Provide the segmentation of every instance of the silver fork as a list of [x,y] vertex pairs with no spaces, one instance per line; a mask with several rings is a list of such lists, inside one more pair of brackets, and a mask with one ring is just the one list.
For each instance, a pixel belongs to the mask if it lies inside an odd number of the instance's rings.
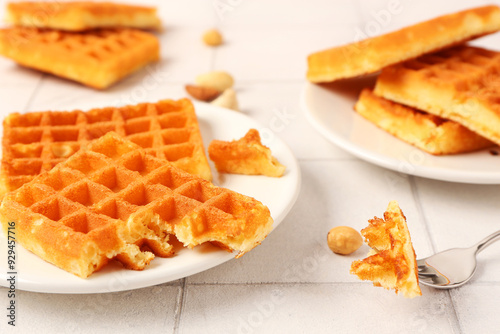
[[477,264],[476,255],[490,245],[500,239],[500,230],[483,239],[478,243],[468,248],[455,248],[444,251],[423,259],[417,260],[419,282],[425,285],[440,289],[448,289],[461,286],[469,281],[475,273]]

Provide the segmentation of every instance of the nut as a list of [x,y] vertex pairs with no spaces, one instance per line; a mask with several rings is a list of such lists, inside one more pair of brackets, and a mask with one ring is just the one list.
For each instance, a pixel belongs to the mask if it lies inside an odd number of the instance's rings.
[[218,90],[222,92],[229,88],[233,86],[234,81],[231,75],[226,72],[220,71],[213,71],[204,74],[198,75],[195,80],[195,82],[198,86],[205,87],[213,88]]
[[202,39],[205,44],[209,46],[218,46],[222,44],[223,42],[223,38],[220,32],[216,29],[212,29],[208,30],[203,34]]
[[213,105],[238,111],[239,111],[239,107],[235,92],[233,89],[229,88],[224,91],[221,95],[211,102]]
[[197,100],[207,102],[209,102],[213,100],[218,97],[221,93],[219,90],[213,88],[207,87],[203,87],[192,85],[186,85],[185,88],[189,95],[190,95]]
[[363,243],[363,239],[358,231],[350,227],[346,226],[338,226],[333,228],[328,232],[327,239],[328,245],[331,250],[335,253],[345,255],[350,254],[357,250]]

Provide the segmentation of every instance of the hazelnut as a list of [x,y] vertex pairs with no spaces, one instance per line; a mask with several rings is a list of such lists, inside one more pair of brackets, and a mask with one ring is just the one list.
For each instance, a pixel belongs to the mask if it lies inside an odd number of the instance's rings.
[[216,29],[211,29],[206,31],[203,35],[202,39],[205,44],[209,46],[218,46],[222,44],[223,42],[223,38],[220,32]]
[[338,226],[333,228],[328,232],[327,239],[328,245],[331,250],[335,253],[345,255],[350,254],[357,250],[363,243],[362,235],[356,230],[350,227],[346,226]]

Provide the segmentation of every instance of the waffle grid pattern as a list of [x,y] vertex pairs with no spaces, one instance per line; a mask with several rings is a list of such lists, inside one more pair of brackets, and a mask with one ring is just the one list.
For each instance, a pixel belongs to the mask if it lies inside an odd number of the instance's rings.
[[[33,224],[38,226],[31,237],[50,234],[55,229],[65,231],[65,237],[57,242],[69,245],[95,243],[106,260],[114,255],[129,268],[142,269],[144,265],[137,264],[124,248],[116,249],[116,242],[110,242],[110,236],[121,236],[125,242],[142,246],[143,241],[156,255],[165,256],[172,254],[167,242],[169,234],[174,234],[187,246],[192,247],[207,241],[213,241],[228,249],[233,248],[225,243],[225,239],[248,233],[250,237],[259,228],[251,223],[269,222],[269,210],[255,200],[226,189],[216,187],[209,182],[182,171],[148,154],[132,143],[124,141],[114,134],[108,134],[47,173],[40,176],[4,198],[1,215],[12,220],[14,214],[6,212],[13,208],[18,215],[18,224],[25,224],[33,232]],[[260,210],[263,219],[251,220],[256,217],[255,210]],[[63,255],[64,249],[56,247],[53,252]],[[77,248],[75,257],[79,258],[83,256]],[[189,235],[189,240],[183,240],[181,235]],[[129,227],[142,225],[138,229]],[[34,223],[41,219],[44,223]],[[101,263],[93,269],[101,268]]]
[[144,32],[138,30],[119,28],[99,29],[81,33],[75,32],[66,32],[59,30],[47,30],[38,28],[18,27],[3,30],[3,32],[11,43],[15,44],[28,43],[40,46],[49,46],[57,52],[62,52],[67,54],[71,53],[71,57],[75,56],[74,51],[78,51],[80,57],[88,58],[92,58],[100,62],[112,61],[117,53],[123,52],[144,40]]
[[23,65],[83,83],[89,86],[100,89],[106,88],[118,80],[151,62],[159,59],[159,43],[156,37],[149,33],[135,29],[121,28],[98,29],[84,32],[67,32],[55,30],[24,27],[14,27],[0,30],[0,54],[10,58]]
[[401,64],[404,70],[414,71],[421,74],[422,80],[425,79],[433,80],[437,82],[444,82],[448,85],[453,85],[457,91],[486,97],[488,99],[498,100],[498,87],[500,83],[500,53],[484,49],[465,46],[460,46],[453,48],[444,50],[435,54],[425,55],[413,60],[408,61]]
[[154,104],[148,103],[118,108],[95,109],[88,112],[77,111],[67,112],[43,112],[23,114],[11,114],[4,122],[3,154],[1,171],[7,190],[14,190],[42,172],[50,170],[58,163],[63,161],[93,140],[113,131],[144,148],[148,154],[167,160],[181,168],[207,179],[211,178],[210,169],[204,152],[202,140],[193,106],[188,99],[176,101],[166,100]]

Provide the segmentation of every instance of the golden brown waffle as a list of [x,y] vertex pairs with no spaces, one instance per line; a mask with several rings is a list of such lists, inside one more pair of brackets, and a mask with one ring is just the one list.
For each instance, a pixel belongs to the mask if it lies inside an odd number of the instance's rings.
[[312,54],[308,57],[308,66],[307,79],[312,82],[330,82],[345,78],[349,78],[376,72],[387,66],[420,56],[424,54],[462,43],[471,39],[500,30],[500,8],[496,6],[485,6],[439,17],[386,34],[346,45],[333,48]]
[[500,77],[498,70],[500,66],[500,53],[484,49],[467,46],[460,46],[429,55],[384,69],[378,79],[374,92],[379,95],[391,100],[452,120],[464,126],[499,145],[500,143],[500,98],[499,91]]
[[250,129],[243,138],[229,142],[217,140],[213,140],[210,144],[208,149],[210,158],[214,162],[218,172],[253,175],[263,175],[275,177],[281,177],[284,173],[286,167],[279,163],[277,159],[272,156],[270,149],[262,145],[259,133],[254,129]]
[[43,30],[34,28],[15,27],[0,30],[0,54],[13,60],[22,65],[78,82],[99,89],[104,89],[126,76],[150,63],[159,60],[159,43],[156,37],[149,33],[133,29],[106,29],[94,30],[83,33],[69,32],[64,32],[53,30]]
[[358,113],[377,126],[398,138],[419,148],[429,153],[436,155],[456,154],[478,150],[495,145],[492,142],[480,136],[457,123],[390,101],[376,95],[369,89],[364,89],[361,93],[359,99],[356,104],[355,109]]
[[391,201],[384,215],[384,219],[376,218],[369,220],[369,226],[361,231],[372,250],[365,259],[353,262],[351,268],[351,273],[357,275],[360,279],[373,281],[375,286],[381,286],[387,289],[395,289],[396,293],[401,292],[404,297],[411,298],[421,295],[418,278],[418,272],[415,253],[412,244],[405,217],[396,201]]
[[95,28],[116,27],[126,27],[146,29],[158,29],[161,23],[156,13],[156,9],[151,7],[136,6],[106,2],[64,2],[58,1],[38,2],[25,1],[21,2],[12,2],[7,5],[7,20],[14,25],[41,28],[48,28],[72,31],[81,31]]
[[211,171],[206,157],[197,119],[192,102],[186,98],[177,101],[163,100],[156,103],[145,103],[126,107],[94,109],[84,113],[78,110],[69,112],[37,112],[22,114],[17,113],[11,114],[4,120],[4,126],[2,146],[3,151],[0,175],[0,196],[21,186],[42,172],[50,170],[58,163],[63,161],[93,140],[111,131],[115,132],[144,148],[149,154],[171,162],[177,167],[211,181]]
[[149,155],[139,146],[113,133],[108,133],[54,168],[5,196],[0,207],[0,218],[5,232],[10,221],[15,223],[16,241],[45,260],[81,277],[87,277],[112,259],[122,262],[126,268],[142,270],[154,256],[171,256],[172,248],[168,242],[168,235],[172,234],[187,247],[193,247],[205,242],[213,242],[226,249],[238,251],[238,257],[260,243],[271,230],[272,222],[268,208],[256,200],[223,188],[218,187],[194,175],[186,173],[161,159]]

